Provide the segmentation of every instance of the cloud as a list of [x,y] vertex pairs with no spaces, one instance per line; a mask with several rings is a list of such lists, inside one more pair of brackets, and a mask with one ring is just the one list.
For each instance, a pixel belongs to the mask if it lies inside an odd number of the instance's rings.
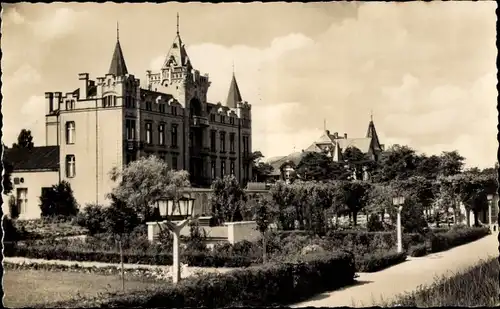
[[61,7],[54,10],[50,10],[38,20],[32,23],[33,30],[36,36],[43,40],[49,40],[62,38],[66,36],[77,28],[77,24],[89,14],[85,12],[76,11],[70,8],[65,7]]
[[31,130],[35,145],[40,146],[45,145],[45,118],[40,115],[45,115],[45,100],[44,96],[30,96],[26,102],[18,110],[14,117],[4,118],[5,123],[3,128],[5,136],[12,137],[8,140],[15,141],[19,133],[23,128]]
[[5,81],[10,87],[23,86],[29,86],[32,84],[39,83],[41,80],[41,75],[29,64],[25,63],[18,69],[13,73],[12,77]]
[[8,22],[10,22],[16,25],[20,25],[24,23],[25,21],[25,20],[24,16],[20,14],[16,8],[17,7],[13,7],[13,8],[9,10],[7,14],[5,14],[5,20]]

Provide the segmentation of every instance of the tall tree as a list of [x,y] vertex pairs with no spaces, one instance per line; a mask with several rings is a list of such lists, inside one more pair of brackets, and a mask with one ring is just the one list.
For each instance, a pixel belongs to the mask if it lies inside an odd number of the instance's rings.
[[31,131],[26,129],[22,129],[18,136],[17,141],[18,142],[13,144],[13,148],[26,148],[30,149],[34,147],[33,138],[31,134]]
[[269,164],[265,162],[263,162],[264,156],[260,151],[254,151],[250,156],[248,159],[251,162],[252,166],[252,173],[254,176],[255,181],[259,182],[263,182],[266,181],[267,176],[273,171],[273,167]]
[[347,174],[343,164],[336,163],[330,158],[326,155],[322,153],[316,152],[309,152],[303,156],[301,160],[297,166],[296,171],[300,179],[306,181],[311,180],[322,181],[345,178]]
[[350,216],[352,216],[354,225],[357,226],[357,215],[367,204],[368,199],[368,195],[370,188],[370,184],[360,181],[338,181],[336,185],[333,196],[333,201],[340,213],[349,213]]
[[40,205],[41,213],[42,217],[46,217],[63,216],[67,217],[76,216],[79,211],[78,205],[73,195],[73,192],[69,183],[65,181],[63,181],[56,185],[53,185],[51,189],[47,190],[43,190],[40,199]]
[[212,214],[216,221],[220,224],[224,222],[233,222],[242,220],[242,211],[247,199],[245,192],[237,180],[233,175],[227,175],[223,179],[217,178],[212,184],[213,193],[210,198],[210,203],[212,211]]
[[416,157],[417,168],[416,169],[416,175],[424,177],[427,179],[436,179],[439,177],[441,164],[441,158],[435,155],[427,156],[423,154]]
[[293,230],[295,226],[296,213],[293,204],[295,199],[293,190],[291,186],[282,181],[278,181],[271,187],[270,192],[271,197],[273,201],[278,207],[278,222],[281,229],[286,230]]
[[142,220],[146,220],[150,218],[158,200],[165,198],[170,198],[177,202],[181,196],[185,188],[190,187],[189,178],[189,174],[185,171],[168,170],[167,164],[155,156],[142,157],[138,160],[131,162],[121,171],[115,168],[110,172],[111,180],[120,182],[117,187],[113,188],[112,193],[118,200],[122,201],[134,209],[140,215]]
[[441,160],[440,165],[440,171],[442,175],[447,176],[455,175],[460,173],[461,172],[464,165],[465,158],[458,153],[458,151],[454,150],[456,151],[447,152],[443,152],[440,157]]
[[359,148],[352,146],[347,147],[342,156],[347,164],[349,170],[352,174],[356,175],[356,179],[362,179],[363,175],[363,166],[367,166],[368,160],[369,162],[368,158]]
[[13,186],[11,178],[11,175],[13,171],[13,165],[9,162],[4,159],[2,163],[2,170],[1,172],[3,173],[2,177],[3,177],[2,181],[3,185],[3,194],[7,195],[8,194],[13,190]]
[[394,145],[382,153],[378,167],[373,180],[385,182],[393,180],[399,180],[406,179],[414,175],[416,170],[418,161],[415,150],[407,146]]

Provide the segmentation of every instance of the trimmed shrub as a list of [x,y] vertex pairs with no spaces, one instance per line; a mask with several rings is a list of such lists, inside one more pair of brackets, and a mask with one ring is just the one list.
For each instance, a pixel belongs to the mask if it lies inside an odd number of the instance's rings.
[[216,308],[240,306],[268,306],[285,305],[297,302],[327,290],[333,290],[354,282],[354,258],[351,254],[338,252],[326,254],[314,254],[303,257],[293,263],[269,264],[232,271],[224,274],[206,274],[185,279],[175,286],[167,285],[165,287],[142,291],[112,294],[105,298],[101,297],[88,301],[72,301],[56,305],[67,307],[75,306],[96,307],[173,307],[177,308],[192,307],[207,307]]
[[76,216],[79,212],[78,205],[74,197],[72,189],[70,183],[63,181],[53,186],[47,190],[42,190],[42,193],[40,197],[40,202],[41,216],[44,217],[63,216],[70,217]]
[[356,267],[357,271],[362,272],[375,272],[397,264],[401,263],[405,261],[407,257],[406,252],[399,253],[395,252],[377,252],[372,254],[368,254],[357,258],[356,261]]
[[92,204],[88,204],[84,209],[83,213],[79,213],[77,217],[77,222],[79,225],[88,229],[90,235],[94,235],[96,234],[105,232],[106,228],[105,226],[106,216],[106,212],[104,206],[100,205]]
[[370,215],[367,222],[367,227],[368,231],[372,232],[377,231],[382,231],[384,230],[384,226],[382,220],[381,222],[380,218],[378,214],[370,214]]
[[414,245],[409,248],[408,253],[410,256],[415,257],[420,257],[424,256],[428,254],[427,249],[428,251],[426,244],[417,244],[419,245]]
[[479,227],[481,228],[473,227],[475,228],[459,229],[453,229],[448,232],[444,233],[430,234],[430,240],[431,252],[439,252],[477,240],[491,233],[488,228]]

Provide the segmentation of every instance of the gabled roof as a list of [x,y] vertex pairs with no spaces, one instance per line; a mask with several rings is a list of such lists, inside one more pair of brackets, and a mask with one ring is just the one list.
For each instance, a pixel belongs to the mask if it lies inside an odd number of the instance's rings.
[[369,152],[372,139],[370,138],[342,138],[336,140],[339,146],[341,147],[342,151],[344,151],[349,147],[354,147],[358,148],[361,152],[365,153]]
[[123,76],[129,73],[128,72],[125,62],[123,54],[119,40],[117,40],[111,63],[109,70],[109,74],[113,74],[116,76]]
[[333,136],[329,134],[329,132],[328,131],[324,131],[322,135],[320,136],[316,142],[317,144],[321,144],[326,143],[331,144]]
[[373,146],[376,150],[380,150],[380,144],[376,130],[374,124],[373,120],[371,120],[367,131],[367,138],[371,138],[372,139],[374,144]]
[[234,72],[233,74],[230,86],[228,93],[228,96],[226,102],[226,106],[230,107],[231,108],[236,108],[238,102],[242,102],[242,98],[241,95],[235,76]]
[[303,157],[303,156],[309,152],[305,151],[302,151],[304,152],[295,152],[287,156],[281,158],[273,162],[268,162],[273,168],[273,170],[270,175],[274,176],[281,175],[281,168],[283,164],[289,162],[295,164],[293,165],[298,165]]
[[13,148],[5,149],[4,160],[12,164],[14,172],[19,171],[51,170],[55,171],[59,170],[59,164],[60,160],[59,155],[59,146],[43,146],[41,147],[34,147],[30,149],[24,148]]

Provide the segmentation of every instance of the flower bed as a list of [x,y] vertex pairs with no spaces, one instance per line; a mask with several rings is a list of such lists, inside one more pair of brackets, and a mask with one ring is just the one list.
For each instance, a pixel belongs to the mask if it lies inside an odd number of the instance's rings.
[[233,271],[223,274],[207,274],[185,279],[175,286],[168,285],[149,291],[118,293],[85,301],[71,302],[53,304],[52,307],[173,307],[179,308],[188,307],[204,307],[219,308],[233,306],[263,306],[286,305],[300,301],[327,290],[333,290],[354,282],[355,267],[353,254],[338,252],[324,254],[310,254],[292,263],[269,264]]
[[72,221],[68,220],[58,219],[38,219],[34,220],[16,220],[15,225],[18,229],[26,231],[29,235],[26,239],[41,239],[45,238],[68,237],[72,236],[85,235],[88,233],[87,229],[81,227]]

